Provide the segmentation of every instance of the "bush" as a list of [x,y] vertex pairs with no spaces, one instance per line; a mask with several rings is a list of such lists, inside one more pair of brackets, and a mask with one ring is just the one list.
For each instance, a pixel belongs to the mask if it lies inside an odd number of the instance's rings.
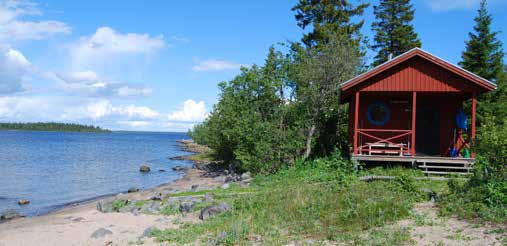
[[461,218],[466,218],[470,219],[477,218],[490,221],[505,222],[507,219],[507,168],[503,165],[491,165],[485,157],[478,156],[474,173],[471,179],[465,182],[464,181],[452,180],[448,183],[449,189],[449,193],[445,195],[440,202],[441,210],[443,214],[456,214]]

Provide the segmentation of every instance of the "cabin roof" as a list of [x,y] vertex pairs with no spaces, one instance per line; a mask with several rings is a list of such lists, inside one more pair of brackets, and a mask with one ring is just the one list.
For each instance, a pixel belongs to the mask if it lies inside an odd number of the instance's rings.
[[442,68],[463,78],[467,81],[475,84],[489,91],[495,90],[498,86],[496,84],[473,73],[436,56],[419,48],[414,48],[374,68],[351,79],[340,85],[341,91],[346,91],[365,81],[410,59],[417,56]]

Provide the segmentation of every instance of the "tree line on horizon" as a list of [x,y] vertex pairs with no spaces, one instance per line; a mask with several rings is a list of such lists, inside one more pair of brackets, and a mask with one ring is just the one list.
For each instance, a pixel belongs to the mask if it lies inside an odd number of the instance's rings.
[[40,131],[52,131],[75,132],[110,132],[110,130],[104,129],[100,127],[91,125],[86,125],[71,123],[42,122],[30,123],[5,123],[0,122],[0,130],[17,130]]
[[[197,143],[206,145],[213,149],[217,158],[224,160],[238,170],[256,173],[272,173],[286,166],[292,165],[299,159],[310,159],[338,153],[344,156],[349,155],[348,134],[348,105],[340,105],[340,84],[361,73],[388,60],[390,55],[397,56],[422,44],[412,23],[415,10],[409,0],[382,0],[373,8],[375,19],[371,27],[374,32],[373,43],[368,43],[360,31],[365,21],[360,19],[369,4],[354,4],[346,0],[299,0],[293,9],[298,26],[306,31],[300,41],[282,43],[280,50],[272,46],[269,50],[264,64],[241,69],[241,73],[231,80],[219,83],[219,100],[214,106],[209,116],[203,123],[196,125],[190,134]],[[468,70],[497,84],[498,90],[479,96],[478,101],[478,139],[475,149],[492,163],[505,163],[507,151],[505,142],[507,138],[507,95],[506,91],[507,69],[503,62],[504,55],[502,44],[497,38],[497,32],[490,30],[492,16],[488,13],[485,0],[480,5],[473,30],[469,34],[459,65]],[[366,52],[369,48],[377,52],[371,64],[367,64]]]

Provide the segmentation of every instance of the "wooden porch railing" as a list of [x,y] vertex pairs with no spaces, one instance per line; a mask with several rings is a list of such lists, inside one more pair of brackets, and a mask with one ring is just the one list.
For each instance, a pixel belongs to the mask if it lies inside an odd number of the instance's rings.
[[[358,129],[359,141],[359,146],[358,148],[359,154],[366,154],[370,155],[375,154],[386,154],[391,155],[393,154],[402,156],[405,155],[411,155],[411,140],[412,130],[386,129]],[[384,137],[375,136],[376,133],[382,133],[384,136],[386,132],[392,135],[387,137],[383,136]],[[366,138],[373,141],[363,143],[363,139]],[[406,141],[401,140],[406,136]]]

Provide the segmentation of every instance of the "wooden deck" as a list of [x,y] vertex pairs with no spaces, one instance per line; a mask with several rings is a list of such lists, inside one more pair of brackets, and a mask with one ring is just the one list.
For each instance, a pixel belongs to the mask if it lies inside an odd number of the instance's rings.
[[473,165],[476,159],[472,158],[456,158],[448,157],[426,156],[400,156],[378,155],[352,155],[351,159],[354,163],[363,162],[380,162],[403,163],[410,163],[414,168],[416,167],[423,170],[423,173],[428,174],[434,174],[439,175],[444,174],[468,174],[473,169]]

